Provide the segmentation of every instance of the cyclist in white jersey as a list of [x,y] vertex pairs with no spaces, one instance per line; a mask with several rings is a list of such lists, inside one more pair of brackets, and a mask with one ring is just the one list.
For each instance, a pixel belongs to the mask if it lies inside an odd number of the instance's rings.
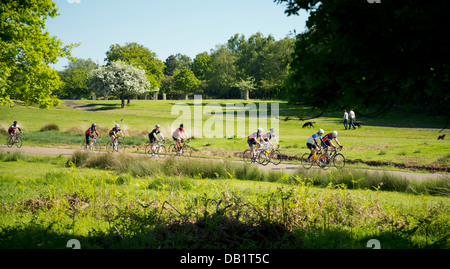
[[271,145],[273,149],[274,147],[274,146],[270,141],[272,138],[275,139],[276,142],[278,147],[280,146],[278,141],[276,137],[274,132],[274,128],[271,128],[270,131],[262,136],[262,139],[265,144],[265,145],[270,144],[270,147]]

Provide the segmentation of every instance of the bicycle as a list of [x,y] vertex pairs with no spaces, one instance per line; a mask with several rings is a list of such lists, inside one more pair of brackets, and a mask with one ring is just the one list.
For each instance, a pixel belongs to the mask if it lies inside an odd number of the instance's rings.
[[[262,150],[259,145],[258,148],[256,150],[252,149],[246,149],[243,153],[243,161],[247,164],[255,162],[259,161],[258,160],[258,158],[261,153]],[[252,150],[253,152],[253,158],[252,155]]]
[[316,154],[312,155],[313,159],[308,161],[308,157],[310,153],[306,153],[302,155],[301,159],[301,163],[303,167],[303,168],[307,169],[311,168],[313,164],[317,164],[320,168],[324,169],[327,168],[330,163],[333,163],[334,166],[339,169],[343,168],[345,165],[345,158],[343,154],[337,152],[337,151],[342,149],[342,147],[332,149],[326,156],[322,151],[322,147],[320,147],[320,151]]
[[18,133],[17,131],[13,136],[13,138],[10,136],[7,137],[6,142],[7,147],[11,148],[14,145],[16,145],[17,148],[21,148],[22,146],[22,141],[21,136],[22,132]]
[[110,153],[117,152],[124,152],[125,150],[125,141],[124,143],[125,138],[122,137],[122,139],[116,138],[115,142],[112,142],[108,141],[105,146],[106,151]]
[[148,157],[158,156],[159,157],[165,157],[167,152],[166,149],[167,148],[163,145],[166,141],[165,139],[163,140],[158,140],[158,144],[154,145],[155,150],[152,150],[151,145],[150,143],[147,144],[145,148],[145,152]]
[[344,147],[340,146],[342,147],[332,149],[329,154],[329,161],[333,163],[333,164],[336,168],[341,169],[345,166],[345,158],[343,154],[342,153],[338,153],[338,148],[340,151]]
[[279,150],[278,151],[279,146],[275,149],[262,149],[258,155],[258,163],[265,166],[266,165],[270,162],[271,162],[275,165],[276,165],[280,164],[282,160],[282,156],[283,156]]
[[181,140],[182,144],[181,148],[178,148],[176,144],[171,144],[168,149],[169,154],[174,157],[175,156],[186,156],[191,157],[192,155],[192,150],[190,146],[185,143],[187,142],[185,141],[190,142],[190,139],[185,140],[183,139]]
[[91,142],[87,146],[85,142],[81,144],[81,150],[84,150],[94,152],[100,152],[101,150],[101,146],[99,142],[101,139],[101,137],[97,136],[98,137],[94,137]]

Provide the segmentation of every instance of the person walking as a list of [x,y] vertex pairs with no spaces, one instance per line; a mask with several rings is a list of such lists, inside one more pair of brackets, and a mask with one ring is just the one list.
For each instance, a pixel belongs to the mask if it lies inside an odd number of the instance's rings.
[[350,130],[352,126],[355,130],[356,128],[356,126],[354,124],[355,118],[355,114],[352,108],[349,113],[349,128]]
[[344,123],[345,130],[347,130],[348,124],[348,116],[349,116],[347,111],[345,110],[344,109],[344,114],[343,121],[344,119],[343,125]]

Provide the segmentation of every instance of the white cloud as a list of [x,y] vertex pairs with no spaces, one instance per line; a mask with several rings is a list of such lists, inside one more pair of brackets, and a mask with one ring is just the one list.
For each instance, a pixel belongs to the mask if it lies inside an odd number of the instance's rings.
[[81,2],[81,0],[67,0],[68,3],[72,4],[77,3],[75,4],[80,4]]

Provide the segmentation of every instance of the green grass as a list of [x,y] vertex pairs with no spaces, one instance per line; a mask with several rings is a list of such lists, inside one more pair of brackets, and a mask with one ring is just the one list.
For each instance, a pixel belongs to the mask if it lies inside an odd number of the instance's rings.
[[[377,238],[383,249],[396,248],[449,248],[449,205],[448,190],[431,196],[424,192],[395,191],[384,185],[373,187],[365,184],[359,175],[353,174],[354,182],[347,182],[336,174],[325,176],[321,179],[312,174],[290,174],[266,172],[241,164],[189,160],[168,159],[161,162],[138,156],[98,155],[78,153],[70,158],[26,156],[16,152],[13,158],[9,154],[1,153],[0,161],[0,248],[65,248],[68,240],[74,238],[80,240],[82,248],[303,248],[365,248],[368,239]],[[396,182],[395,178],[381,180],[385,182]],[[444,188],[442,181],[438,186]]]
[[[443,164],[440,160],[448,154],[449,144],[448,140],[436,140],[440,129],[445,124],[443,117],[431,116],[410,113],[394,112],[375,118],[357,118],[364,124],[362,128],[355,130],[344,130],[341,120],[341,113],[329,113],[317,119],[313,119],[315,127],[311,129],[302,127],[303,123],[295,119],[296,110],[285,102],[279,101],[272,101],[280,104],[279,129],[276,133],[280,139],[283,153],[298,157],[307,151],[305,146],[307,138],[319,128],[324,129],[327,133],[337,129],[339,136],[339,140],[344,146],[343,154],[350,160],[356,161],[355,166],[367,166],[367,162],[405,163],[414,166],[430,166],[437,167],[448,166],[448,162]],[[116,123],[120,124],[128,138],[127,144],[133,146],[145,145],[147,139],[147,135],[153,128],[156,123],[161,124],[163,134],[170,139],[171,135],[171,125],[180,122],[178,115],[172,115],[171,111],[175,103],[187,103],[192,110],[191,119],[193,125],[194,113],[194,100],[183,101],[177,100],[158,101],[134,100],[122,110],[117,100],[100,101],[84,100],[71,102],[85,104],[97,111],[87,111],[76,109],[63,105],[46,110],[30,107],[25,107],[17,105],[13,107],[0,106],[0,112],[3,116],[0,122],[0,126],[5,129],[14,120],[18,120],[21,127],[25,130],[24,139],[24,145],[67,145],[77,148],[84,140],[84,131],[94,122],[98,124],[101,136],[107,136],[108,131]],[[233,156],[247,147],[245,138],[203,138],[193,140],[191,144],[197,155],[210,156]],[[221,104],[223,111],[228,103],[245,103],[241,100],[203,100],[203,108],[210,102]],[[246,103],[266,103],[270,110],[268,101],[251,100]],[[248,118],[246,118],[246,125],[245,136],[255,130],[248,130]],[[39,131],[46,126],[52,126],[51,131]],[[203,124],[206,124],[210,116],[203,115]],[[269,120],[267,130],[270,126],[270,111],[268,111]],[[285,121],[289,116],[290,120]]]

